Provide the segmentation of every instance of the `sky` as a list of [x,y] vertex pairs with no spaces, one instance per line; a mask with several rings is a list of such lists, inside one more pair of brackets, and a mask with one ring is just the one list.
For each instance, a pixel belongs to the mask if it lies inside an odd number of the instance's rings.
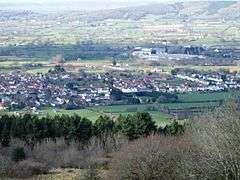
[[[16,3],[24,3],[22,2],[27,3],[45,3],[50,1],[48,0],[1,0],[1,2]],[[88,1],[97,2],[114,2],[114,0],[51,0],[52,3],[53,1],[56,2],[88,2],[86,1],[90,2]],[[137,2],[140,0],[115,0],[115,2],[119,1],[126,2],[133,1]],[[154,0],[157,1],[165,1],[163,0]],[[144,0],[146,1],[148,0]]]
[[[91,2],[89,1],[94,2],[147,2],[151,1],[160,2],[168,2],[172,0],[49,0],[52,2]],[[0,2],[17,3],[24,3],[22,2],[27,3],[25,2],[30,3],[45,3],[50,1],[48,0],[0,0]],[[190,0],[178,0],[181,1],[192,1]],[[224,0],[219,0],[219,1],[223,1]],[[200,1],[202,0],[198,0]],[[228,0],[225,0],[226,1]]]
[[[44,4],[51,2],[60,3],[58,2],[62,3],[65,2],[63,3],[70,2],[85,2],[83,3],[90,2],[97,2],[95,3],[104,2],[108,2],[112,3],[121,2],[132,2],[145,1],[143,0],[50,0],[52,1],[46,0],[0,0],[0,2],[9,3],[42,3],[40,4],[46,3]],[[161,2],[165,0],[152,0],[155,1],[161,1]],[[146,2],[148,1],[146,0],[145,0]]]
[[[8,9],[27,10],[40,11],[44,11],[75,10],[88,10],[109,9],[118,8],[120,7],[135,6],[148,4],[155,3],[166,3],[180,1],[195,1],[193,0],[0,0],[0,10]],[[202,0],[197,0],[200,1]]]
[[0,9],[25,9],[36,10],[40,10],[44,9],[45,10],[49,9],[52,10],[57,9],[61,9],[86,10],[107,9],[114,8],[130,6],[142,5],[157,2],[166,2],[166,0],[0,0]]

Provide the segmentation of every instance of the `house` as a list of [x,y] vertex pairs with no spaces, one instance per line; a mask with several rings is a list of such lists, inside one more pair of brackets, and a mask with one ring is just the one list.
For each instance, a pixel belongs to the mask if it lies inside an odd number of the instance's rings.
[[5,110],[6,109],[3,104],[3,103],[0,102],[0,110]]
[[151,54],[160,55],[158,54],[166,53],[166,48],[164,47],[161,47],[157,48],[152,48]]

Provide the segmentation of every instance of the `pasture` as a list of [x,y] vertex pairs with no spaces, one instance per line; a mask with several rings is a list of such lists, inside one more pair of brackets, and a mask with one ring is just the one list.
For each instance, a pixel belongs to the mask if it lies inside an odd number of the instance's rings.
[[[192,111],[200,113],[206,111],[206,112],[217,107],[221,105],[222,102],[228,99],[237,92],[210,92],[206,93],[195,93],[179,94],[179,102],[175,103],[158,103],[148,104],[126,105],[121,105],[101,106],[87,107],[84,109],[71,110],[48,108],[44,108],[33,113],[39,116],[48,116],[61,115],[65,114],[68,115],[72,115],[76,114],[80,116],[85,117],[93,121],[96,121],[98,117],[102,115],[106,115],[116,119],[120,114],[123,115],[131,114],[135,112],[149,112],[156,124],[163,127],[170,123],[172,119],[179,117],[174,115],[175,114],[181,113],[187,110],[190,114]],[[6,112],[9,113],[27,113],[24,111],[15,111],[13,112]],[[1,113],[6,113],[5,111]]]

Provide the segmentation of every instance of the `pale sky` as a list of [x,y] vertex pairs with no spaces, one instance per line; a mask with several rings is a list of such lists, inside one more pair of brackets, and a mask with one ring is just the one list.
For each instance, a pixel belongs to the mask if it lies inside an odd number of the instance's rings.
[[25,9],[36,10],[45,9],[43,10],[52,9],[63,9],[67,10],[74,9],[78,10],[80,9],[85,10],[105,9],[122,7],[131,6],[141,5],[159,2],[170,2],[174,0],[0,0],[0,9],[13,9],[11,8],[18,9]]
[[[133,2],[137,2],[140,0],[51,0],[51,2],[90,2],[88,1],[97,2],[117,2],[121,1],[124,2],[129,2],[129,1]],[[48,0],[0,0],[0,2],[11,3],[24,3],[22,2],[26,3],[24,2],[28,3],[26,2],[31,3],[45,3],[50,1]],[[165,0],[153,0],[156,1],[161,1],[161,2]],[[148,0],[144,0],[146,1],[148,1]],[[143,1],[145,1],[143,0],[141,0]]]
[[[145,3],[152,2],[163,2],[180,1],[192,1],[190,0],[49,0],[51,1],[47,0],[0,0],[0,4],[1,2],[8,3],[41,3],[58,2],[85,2],[83,3],[88,2],[99,2],[97,3],[101,2],[110,3],[129,2],[147,2]],[[202,0],[198,0],[200,1]]]
[[[117,8],[121,7],[134,6],[149,4],[154,3],[167,3],[179,1],[203,1],[201,0],[0,0],[0,10],[3,9],[17,9],[17,10],[21,9],[25,10],[42,11],[49,11],[70,10],[88,10],[107,9]],[[219,0],[214,0],[217,1]]]

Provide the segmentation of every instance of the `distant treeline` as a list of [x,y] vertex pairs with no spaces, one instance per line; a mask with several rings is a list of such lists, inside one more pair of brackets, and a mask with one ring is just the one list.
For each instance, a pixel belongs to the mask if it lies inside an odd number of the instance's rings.
[[37,58],[50,59],[56,55],[60,55],[66,60],[77,60],[79,59],[96,60],[108,58],[125,59],[129,58],[134,47],[138,46],[151,48],[153,47],[163,49],[165,48],[164,52],[171,54],[180,54],[199,55],[203,55],[209,57],[229,58],[230,57],[239,57],[239,53],[233,49],[219,49],[220,52],[215,52],[213,48],[204,48],[200,46],[193,46],[187,47],[175,44],[167,46],[159,45],[154,45],[148,42],[142,43],[133,44],[117,43],[111,42],[113,43],[96,43],[92,41],[88,41],[86,42],[78,42],[75,44],[57,44],[50,42],[43,43],[37,45],[32,43],[25,45],[15,46],[17,45],[12,45],[4,47],[0,47],[0,56],[12,56],[26,58]]
[[179,124],[175,121],[171,124],[163,128],[162,127],[158,127],[152,119],[149,113],[143,113],[137,112],[136,114],[124,116],[120,115],[116,121],[107,116],[100,116],[94,123],[87,118],[83,118],[77,115],[70,116],[68,115],[61,115],[41,117],[34,115],[29,114],[19,115],[2,115],[0,118],[0,141],[2,146],[8,146],[12,139],[19,139],[25,142],[30,145],[34,146],[35,143],[40,142],[46,139],[55,140],[58,138],[64,138],[67,143],[72,141],[76,141],[82,144],[86,144],[93,137],[98,137],[101,139],[107,136],[112,136],[115,134],[121,134],[125,136],[130,140],[136,139],[140,137],[144,137],[154,133],[177,135],[184,132],[184,126]]
[[59,45],[50,43],[42,44],[38,45],[30,44],[23,46],[15,46],[1,47],[0,50],[0,56],[14,56],[18,57],[37,58],[47,58],[49,59],[58,54],[61,54],[64,58],[66,60],[89,59],[102,59],[112,57],[120,58],[128,57],[127,50],[126,48],[118,46],[116,46],[112,44],[96,43],[90,42],[81,42],[83,43],[78,43],[73,45],[69,44],[70,45]]
[[177,94],[172,93],[156,92],[157,91],[151,92],[142,92],[124,93],[120,90],[113,87],[112,88],[112,93],[111,91],[112,98],[116,101],[124,101],[128,104],[132,104],[151,103],[156,103],[154,102],[163,103],[175,103],[180,102]]

